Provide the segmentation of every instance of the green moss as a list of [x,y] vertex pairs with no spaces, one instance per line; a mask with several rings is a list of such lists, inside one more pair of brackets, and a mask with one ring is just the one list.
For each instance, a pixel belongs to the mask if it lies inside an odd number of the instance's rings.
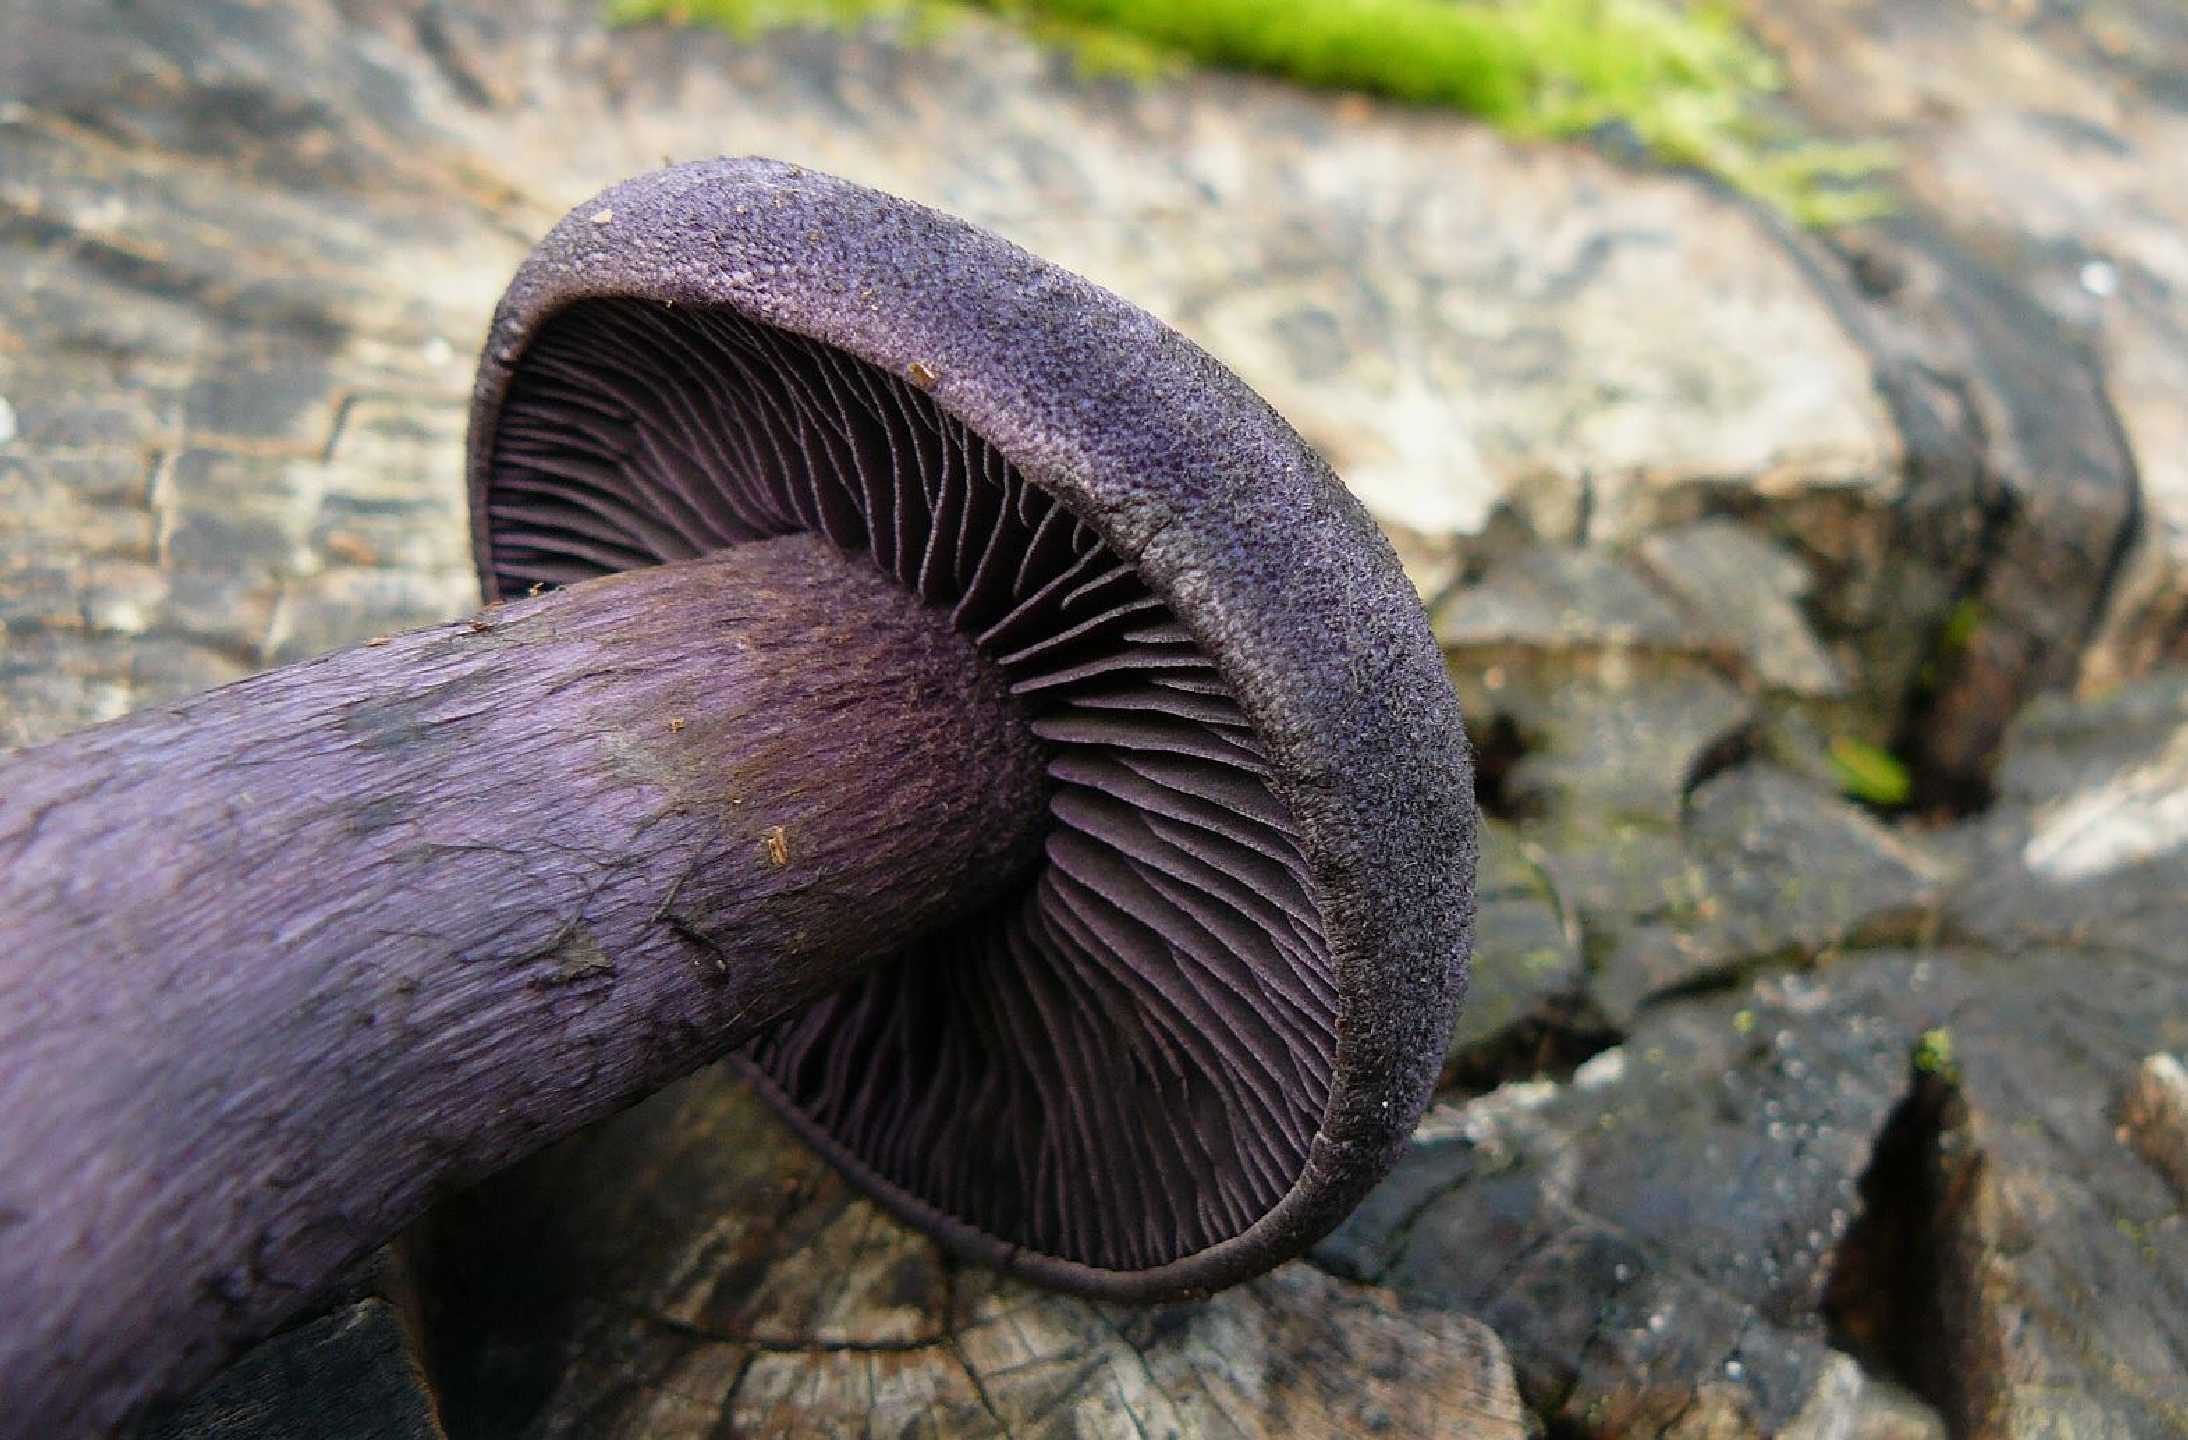
[[1935,1028],[1922,1032],[1912,1058],[1916,1072],[1950,1082],[1958,1082],[1959,1070],[1954,1057],[1953,1036],[1947,1028]]
[[775,29],[855,26],[874,21],[915,19],[938,22],[963,8],[952,0],[607,0],[606,15],[611,26],[662,20],[675,24],[707,23],[745,39]]
[[1889,808],[1906,804],[1912,792],[1912,778],[1903,762],[1882,748],[1844,735],[1832,738],[1829,747],[1829,761],[1843,791],[1854,798],[1876,806]]
[[998,13],[1093,69],[1147,75],[1188,62],[1281,74],[1306,85],[1359,91],[1476,114],[1517,136],[1559,138],[1622,130],[1659,161],[1701,169],[1809,224],[1834,224],[1875,215],[1890,205],[1876,179],[1892,162],[1883,146],[1818,144],[1767,110],[1767,98],[1782,82],[1775,61],[1745,32],[1725,0],[1232,0],[610,0],[607,13],[614,24],[656,20],[716,25],[746,37],[773,28],[898,23],[917,36],[975,9]]
[[1550,947],[1538,947],[1527,952],[1521,962],[1521,968],[1530,976],[1536,977],[1556,972],[1564,966],[1565,958],[1562,952]]
[[1956,602],[1949,612],[1939,640],[1939,648],[1943,653],[1956,654],[1965,651],[1984,619],[1982,602],[1973,596],[1966,596]]

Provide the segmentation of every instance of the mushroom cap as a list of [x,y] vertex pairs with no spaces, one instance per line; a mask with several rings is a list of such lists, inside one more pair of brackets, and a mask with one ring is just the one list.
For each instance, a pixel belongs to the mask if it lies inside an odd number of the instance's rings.
[[862,551],[941,607],[1007,671],[1052,754],[1052,830],[1037,871],[1017,893],[945,934],[906,940],[864,981],[772,1026],[736,1058],[796,1129],[885,1206],[963,1255],[1055,1287],[1109,1299],[1168,1299],[1236,1283],[1298,1253],[1347,1215],[1392,1164],[1429,1098],[1465,986],[1477,841],[1470,752],[1440,653],[1391,546],[1318,455],[1262,400],[1205,352],[1128,302],[963,221],[832,177],[763,159],[685,163],[629,180],[570,213],[522,265],[493,320],[474,399],[468,464],[478,569],[490,597],[805,528]]

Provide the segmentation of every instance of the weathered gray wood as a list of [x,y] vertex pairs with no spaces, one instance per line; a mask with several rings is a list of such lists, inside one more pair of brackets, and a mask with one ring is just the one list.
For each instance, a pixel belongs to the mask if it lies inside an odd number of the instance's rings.
[[447,1440],[432,1408],[417,1358],[409,1352],[399,1314],[384,1300],[366,1299],[342,1306],[269,1340],[194,1394],[187,1403],[140,1429],[140,1440],[372,1440]]
[[2176,1056],[2162,1052],[2148,1056],[2138,1070],[2123,1107],[2123,1129],[2128,1142],[2188,1200],[2188,1070]]
[[[1918,382],[1946,425],[1973,439],[2003,512],[1983,571],[1982,602],[2000,623],[1963,670],[1972,679],[2005,663],[2057,667],[2057,656],[1995,646],[1996,631],[2021,627],[2046,607],[2058,613],[2041,634],[2062,635],[2109,567],[2113,583],[2097,595],[2101,625],[2082,660],[2085,678],[2109,684],[2183,652],[2188,454],[2188,259],[2177,239],[2188,223],[2187,26],[2170,0],[2120,0],[2093,12],[2050,7],[1768,1],[1751,12],[1786,59],[1792,102],[1834,132],[1890,138],[1906,158],[1898,179],[1929,234],[1909,263],[1906,228],[1850,237],[1855,270],[1883,308],[1900,308],[1935,334],[1909,352],[1935,368]],[[1994,354],[1968,345],[1995,335]]]
[[[947,1436],[1086,1434],[1267,1437],[1380,1434],[1514,1440],[1528,1433],[1502,1350],[1478,1323],[1341,1281],[1298,1262],[1206,1302],[1141,1309],[1091,1304],[949,1264],[929,1242],[888,1219],[788,1136],[766,1109],[725,1073],[694,1078],[497,1179],[439,1214],[428,1230],[427,1284],[471,1301],[447,1314],[446,1397],[452,1432],[600,1440],[920,1433]],[[526,1394],[511,1375],[546,1378],[547,1393]]]

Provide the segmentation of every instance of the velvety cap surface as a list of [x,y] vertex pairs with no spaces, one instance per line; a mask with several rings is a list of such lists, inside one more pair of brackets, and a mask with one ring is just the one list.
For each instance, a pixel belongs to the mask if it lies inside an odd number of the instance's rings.
[[1340,1219],[1384,1173],[1426,1102],[1464,986],[1476,836],[1468,749],[1439,651],[1388,544],[1319,458],[1244,384],[1175,332],[1120,299],[961,221],[845,182],[769,161],[723,159],[629,180],[572,213],[526,262],[496,314],[475,398],[469,467],[479,568],[491,597],[806,530],[872,561],[953,619],[1004,671],[1052,755],[1051,829],[1040,868],[1024,890],[950,931],[888,946],[868,979],[771,1028],[739,1060],[795,1125],[889,1207],[971,1257],[1088,1294],[1146,1299],[1223,1286],[1294,1254]]

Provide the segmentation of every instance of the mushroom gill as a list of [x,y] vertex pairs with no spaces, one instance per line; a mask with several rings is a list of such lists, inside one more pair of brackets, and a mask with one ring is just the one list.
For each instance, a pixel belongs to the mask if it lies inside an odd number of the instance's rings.
[[1339,992],[1305,855],[1255,734],[1214,663],[1169,608],[1095,531],[925,392],[922,366],[907,380],[834,348],[715,307],[588,297],[556,311],[518,357],[494,438],[486,500],[493,585],[507,595],[805,531],[859,554],[948,616],[1003,672],[1049,752],[1051,827],[1041,860],[1013,893],[964,923],[899,945],[863,979],[777,1024],[743,1049],[741,1062],[805,1135],[907,1217],[1101,1270],[1149,1270],[1243,1233],[1296,1183],[1330,1100]]

